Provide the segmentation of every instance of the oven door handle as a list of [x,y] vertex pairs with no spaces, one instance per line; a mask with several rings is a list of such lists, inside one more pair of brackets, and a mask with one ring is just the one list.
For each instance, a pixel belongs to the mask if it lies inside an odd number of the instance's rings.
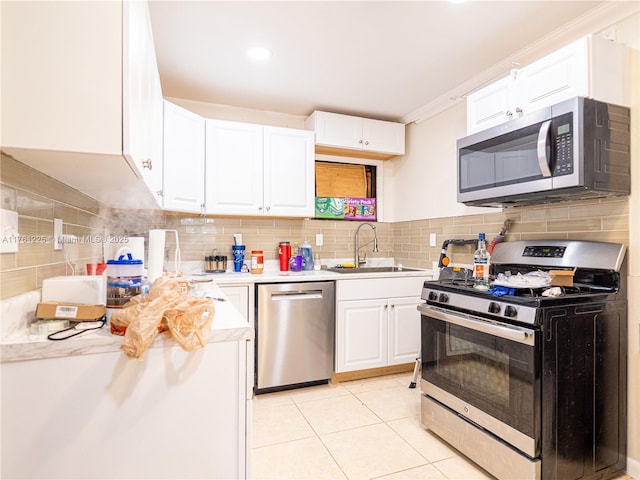
[[454,314],[437,309],[421,303],[417,308],[423,314],[437,319],[446,322],[499,337],[505,339],[532,346],[534,345],[535,339],[534,331],[514,326],[502,325],[497,325],[486,321],[478,317],[472,317],[468,315]]

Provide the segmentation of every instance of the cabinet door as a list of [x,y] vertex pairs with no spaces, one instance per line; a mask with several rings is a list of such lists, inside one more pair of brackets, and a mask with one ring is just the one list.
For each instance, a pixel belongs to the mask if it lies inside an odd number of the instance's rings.
[[362,130],[362,118],[339,114],[317,111],[315,114],[315,141],[317,145],[331,146],[354,149],[362,149],[363,145]]
[[401,364],[414,362],[420,351],[420,314],[417,310],[417,305],[423,302],[419,297],[406,297],[389,299],[389,328],[388,349],[389,353],[388,360],[389,365]]
[[204,206],[204,169],[205,147],[205,119],[181,107],[165,101],[164,106],[164,156],[163,189],[164,201],[163,205],[166,210],[201,213]]
[[264,127],[264,214],[278,216],[311,217],[315,215],[315,189],[314,136],[312,131],[273,127]]
[[362,300],[360,301],[346,301],[338,303],[336,331],[336,373],[387,366],[387,312],[388,308],[386,300]]
[[215,120],[206,120],[206,213],[238,215],[259,215],[263,212],[263,127],[258,125]]
[[164,101],[162,95],[160,80],[155,63],[155,55],[151,60],[156,74],[153,79],[151,88],[149,129],[150,141],[150,157],[149,162],[143,164],[142,172],[143,180],[160,206],[162,206],[163,168],[163,111]]
[[471,94],[467,98],[467,133],[471,134],[505,122],[509,120],[509,113],[516,115],[514,104],[515,100],[515,80],[510,76],[497,81],[486,87]]
[[549,106],[576,96],[589,96],[589,84],[588,39],[585,37],[521,69],[516,84],[517,88],[518,104],[526,113]]
[[235,306],[245,319],[249,322],[249,286],[245,285],[240,285],[236,286],[220,286],[221,289],[228,298],[231,303]]
[[[3,148],[11,147],[58,151],[122,155],[123,10],[122,2],[2,2],[2,53],[1,58],[2,84],[1,135]],[[61,177],[53,170],[54,178]]]
[[369,119],[362,119],[363,125],[363,149],[370,151],[389,153],[401,155],[405,153],[405,126],[400,123]]

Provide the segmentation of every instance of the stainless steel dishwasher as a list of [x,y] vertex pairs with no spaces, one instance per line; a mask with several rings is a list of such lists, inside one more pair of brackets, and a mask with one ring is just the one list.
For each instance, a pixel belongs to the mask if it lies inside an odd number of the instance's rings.
[[335,302],[335,287],[333,281],[321,282],[257,284],[256,370],[256,393],[263,393],[319,383],[326,383],[332,377],[334,360]]

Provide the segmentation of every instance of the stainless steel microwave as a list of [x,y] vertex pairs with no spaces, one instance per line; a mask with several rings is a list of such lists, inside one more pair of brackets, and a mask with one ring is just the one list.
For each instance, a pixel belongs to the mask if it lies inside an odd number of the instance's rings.
[[628,195],[630,191],[630,109],[582,97],[571,99],[466,137],[457,141],[458,201],[468,205],[481,206],[510,206],[543,203],[572,199],[617,195]]

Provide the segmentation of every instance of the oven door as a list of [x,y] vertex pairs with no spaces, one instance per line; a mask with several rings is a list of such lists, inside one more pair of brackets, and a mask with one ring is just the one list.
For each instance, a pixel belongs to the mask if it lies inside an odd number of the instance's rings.
[[478,317],[421,304],[418,308],[421,313],[422,377],[421,387],[424,393],[533,458],[540,454],[540,332],[535,330],[512,325],[492,322]]

